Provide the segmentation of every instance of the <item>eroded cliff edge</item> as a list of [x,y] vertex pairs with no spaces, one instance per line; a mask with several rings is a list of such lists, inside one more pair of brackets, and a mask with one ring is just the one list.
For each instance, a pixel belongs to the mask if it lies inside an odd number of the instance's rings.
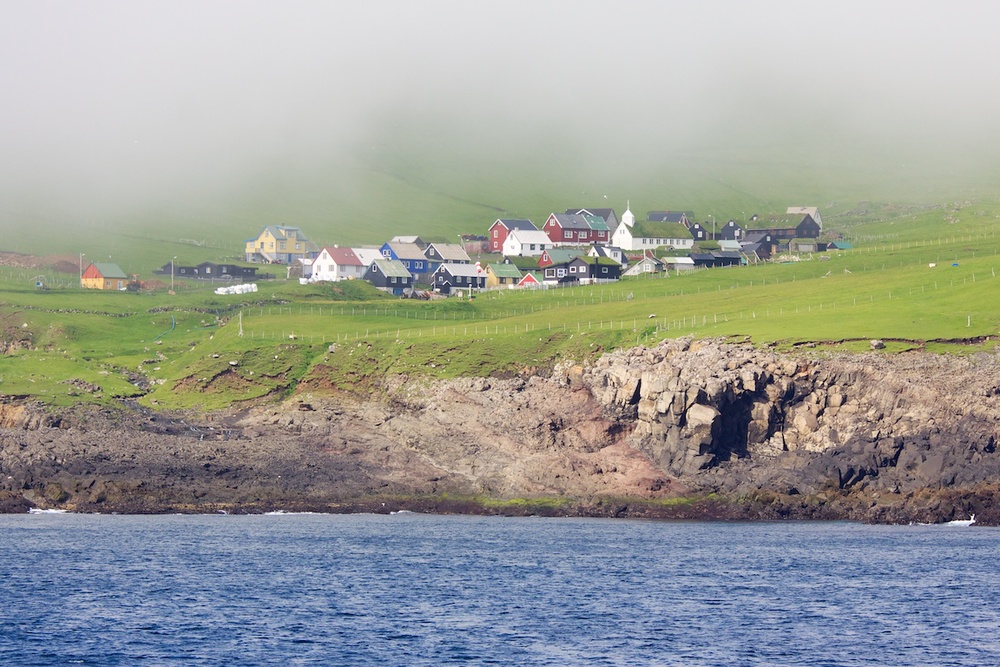
[[25,511],[29,506],[62,507],[84,511],[258,511],[275,509],[337,511],[413,508],[443,511],[542,511],[603,515],[744,518],[843,518],[886,522],[942,521],[976,515],[980,523],[1000,524],[1000,457],[996,450],[1000,412],[1000,357],[982,353],[966,357],[912,353],[897,355],[792,356],[725,342],[674,340],[656,347],[614,351],[587,365],[561,364],[545,377],[464,379],[433,382],[386,376],[374,394],[362,400],[344,387],[329,386],[319,368],[285,402],[206,416],[171,416],[133,408],[48,412],[13,403],[0,406],[0,494],[8,511]]

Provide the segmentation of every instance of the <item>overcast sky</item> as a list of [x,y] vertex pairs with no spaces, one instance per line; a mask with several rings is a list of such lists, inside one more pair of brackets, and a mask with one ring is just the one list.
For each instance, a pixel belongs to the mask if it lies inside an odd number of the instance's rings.
[[599,141],[641,153],[649,144],[687,149],[716,135],[746,146],[775,139],[787,114],[814,119],[814,127],[863,140],[885,137],[932,146],[944,141],[974,141],[980,150],[990,150],[982,135],[999,127],[1000,4],[984,1],[627,1],[407,1],[108,1],[0,0],[0,177],[7,194],[42,190],[57,196],[95,196],[112,203],[149,195],[233,187],[265,163],[308,164],[355,142],[377,142],[386,124],[434,122],[482,139],[508,143],[554,128],[582,142]]

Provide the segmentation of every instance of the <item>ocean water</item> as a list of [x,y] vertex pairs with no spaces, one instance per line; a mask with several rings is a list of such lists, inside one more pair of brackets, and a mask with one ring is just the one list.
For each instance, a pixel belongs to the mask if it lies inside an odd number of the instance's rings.
[[0,664],[5,665],[884,665],[1000,665],[1000,530],[971,527],[887,527],[837,523],[710,523],[619,520],[400,515],[126,516],[43,514],[0,516]]

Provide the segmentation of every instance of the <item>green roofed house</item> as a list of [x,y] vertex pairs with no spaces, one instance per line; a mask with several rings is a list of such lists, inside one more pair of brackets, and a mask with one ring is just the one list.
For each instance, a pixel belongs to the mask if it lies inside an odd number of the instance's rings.
[[587,249],[577,248],[552,248],[544,251],[538,260],[537,265],[540,268],[545,268],[557,264],[566,264],[574,258],[587,254]]
[[388,292],[397,296],[403,294],[404,290],[411,289],[413,284],[413,277],[400,260],[389,259],[376,259],[367,269],[362,278],[380,290]]
[[661,247],[671,247],[681,249],[688,249],[693,247],[694,239],[690,231],[684,224],[677,222],[664,222],[654,221],[636,222],[634,215],[629,209],[622,216],[621,223],[616,230],[612,239],[613,245],[627,251],[641,251],[650,250]]
[[516,286],[522,277],[521,270],[512,263],[499,262],[495,263],[487,264],[485,271],[486,275],[486,288],[504,287],[508,288]]
[[128,277],[118,265],[113,263],[92,263],[81,275],[81,287],[89,289],[114,290],[126,290],[128,285]]

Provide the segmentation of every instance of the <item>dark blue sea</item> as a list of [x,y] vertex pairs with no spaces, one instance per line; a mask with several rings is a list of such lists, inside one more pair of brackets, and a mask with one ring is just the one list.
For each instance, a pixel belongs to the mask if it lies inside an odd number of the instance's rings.
[[931,526],[887,527],[837,523],[709,523],[621,520],[400,515],[128,516],[41,514],[0,516],[0,665],[811,665],[999,665],[1000,659],[1000,530],[971,527]]

